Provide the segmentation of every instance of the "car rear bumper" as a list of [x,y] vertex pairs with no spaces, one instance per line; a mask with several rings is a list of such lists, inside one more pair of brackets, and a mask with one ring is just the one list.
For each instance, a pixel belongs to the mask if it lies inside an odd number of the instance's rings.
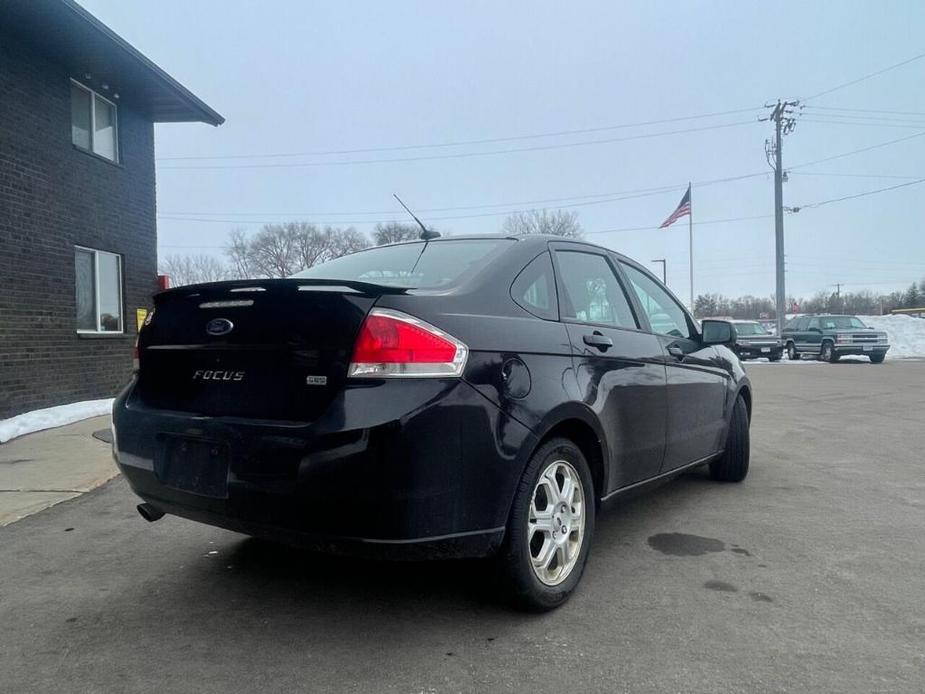
[[[307,424],[201,416],[143,408],[133,397],[131,385],[114,404],[114,457],[136,495],[164,512],[232,530],[330,551],[399,558],[464,557],[491,555],[501,543],[514,491],[525,463],[521,456],[535,445],[533,434],[461,380],[422,379],[381,382],[344,390],[317,421]],[[194,472],[178,473],[188,462],[177,442],[211,445],[216,457],[189,463]]]

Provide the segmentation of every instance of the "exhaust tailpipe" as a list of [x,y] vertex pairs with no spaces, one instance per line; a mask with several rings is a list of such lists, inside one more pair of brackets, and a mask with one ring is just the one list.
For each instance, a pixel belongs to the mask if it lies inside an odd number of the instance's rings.
[[142,503],[137,506],[138,513],[148,522],[154,522],[161,519],[165,514],[162,510],[148,503]]

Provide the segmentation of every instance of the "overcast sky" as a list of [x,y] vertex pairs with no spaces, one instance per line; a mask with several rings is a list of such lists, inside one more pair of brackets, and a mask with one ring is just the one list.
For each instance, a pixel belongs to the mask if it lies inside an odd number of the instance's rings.
[[[589,239],[644,261],[667,257],[669,285],[687,299],[688,262],[686,218],[667,231],[652,230],[673,210],[691,179],[693,195],[696,292],[767,295],[774,293],[773,179],[763,151],[770,124],[756,122],[766,100],[806,98],[925,52],[925,2],[531,2],[260,2],[237,0],[80,0],[84,6],[227,118],[225,125],[171,124],[156,126],[160,253],[220,253],[230,230],[290,219],[349,224],[368,231],[376,220],[403,219],[390,195],[397,191],[429,224],[452,233],[496,232],[510,209],[564,205],[577,212]],[[795,132],[784,140],[785,168],[795,167],[784,190],[785,205],[801,206],[925,178],[925,136],[810,166],[803,164],[925,131],[925,58],[808,101]],[[786,217],[788,293],[805,296],[843,282],[847,289],[889,290],[925,277],[925,184],[804,210]],[[342,151],[371,150],[346,154],[218,159],[170,159]],[[735,113],[630,127],[619,126],[721,112]],[[491,143],[409,149],[399,147],[502,139]],[[662,187],[666,191],[623,200],[631,192]],[[735,181],[702,183],[750,174],[761,174]],[[544,137],[524,137],[579,130],[586,132]],[[829,108],[921,113],[877,113]],[[523,204],[553,198],[562,203]]]

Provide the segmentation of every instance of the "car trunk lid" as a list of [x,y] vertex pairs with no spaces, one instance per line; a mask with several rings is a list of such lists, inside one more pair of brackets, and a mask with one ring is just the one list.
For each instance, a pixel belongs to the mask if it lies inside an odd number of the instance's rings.
[[136,395],[144,406],[207,416],[224,416],[308,422],[320,415],[344,384],[354,342],[365,315],[383,293],[400,293],[405,290],[360,282],[285,279],[223,282],[177,288],[156,294],[154,315],[139,335],[139,371]]

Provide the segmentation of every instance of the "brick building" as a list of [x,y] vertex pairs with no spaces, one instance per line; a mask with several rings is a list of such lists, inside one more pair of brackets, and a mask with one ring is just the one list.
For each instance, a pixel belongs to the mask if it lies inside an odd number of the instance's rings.
[[137,330],[136,309],[148,307],[157,281],[154,127],[155,122],[200,122],[219,126],[223,118],[72,0],[1,0],[0,5],[0,418],[41,407],[114,395],[130,376],[132,347]]

